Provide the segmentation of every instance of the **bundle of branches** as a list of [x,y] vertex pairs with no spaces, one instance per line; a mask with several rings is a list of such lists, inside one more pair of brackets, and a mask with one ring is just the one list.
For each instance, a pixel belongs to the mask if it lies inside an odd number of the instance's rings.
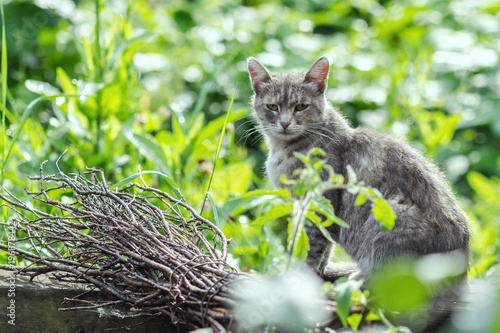
[[[25,274],[35,275],[51,272],[61,279],[91,283],[101,290],[112,294],[120,301],[131,306],[131,311],[167,315],[175,322],[185,323],[195,327],[211,327],[216,331],[225,331],[230,326],[233,315],[230,309],[233,303],[229,286],[239,274],[226,264],[228,240],[217,226],[201,216],[185,202],[181,195],[177,198],[165,192],[143,185],[132,183],[118,189],[110,189],[101,170],[91,168],[82,174],[43,175],[43,163],[40,168],[40,176],[31,178],[40,182],[41,188],[38,192],[28,192],[31,197],[53,208],[50,214],[34,208],[11,195],[0,194],[4,204],[17,211],[16,218],[17,230],[25,231],[26,237],[17,241],[31,242],[32,248],[27,250],[16,249],[16,256],[26,259],[29,264],[20,271]],[[0,248],[7,251],[8,244],[0,244]],[[47,182],[56,182],[51,187],[47,187]],[[6,264],[0,268],[9,269]]]

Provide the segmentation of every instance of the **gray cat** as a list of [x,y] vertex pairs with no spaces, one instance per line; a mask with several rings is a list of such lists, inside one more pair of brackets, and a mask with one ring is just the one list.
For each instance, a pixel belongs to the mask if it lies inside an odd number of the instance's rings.
[[[254,58],[248,58],[248,67],[254,94],[252,101],[258,125],[270,150],[266,165],[269,178],[276,187],[285,187],[280,181],[282,173],[292,179],[294,170],[302,167],[302,162],[294,156],[294,152],[305,154],[314,146],[325,150],[327,160],[336,173],[347,175],[346,168],[349,164],[354,170],[360,181],[379,190],[397,215],[394,228],[389,232],[384,232],[373,216],[369,205],[355,206],[356,197],[346,191],[334,190],[325,193],[325,197],[331,201],[336,214],[349,224],[350,228],[342,228],[335,224],[328,228],[333,239],[341,245],[357,264],[360,277],[367,277],[382,264],[402,256],[422,256],[427,254],[457,251],[462,253],[468,263],[469,241],[470,234],[467,217],[457,203],[438,168],[406,143],[389,135],[376,132],[367,128],[353,128],[341,114],[327,103],[325,96],[330,63],[322,56],[311,67],[307,73],[272,73]],[[333,246],[316,227],[308,227],[306,231],[309,238],[310,249],[305,263],[319,275],[323,274]]]

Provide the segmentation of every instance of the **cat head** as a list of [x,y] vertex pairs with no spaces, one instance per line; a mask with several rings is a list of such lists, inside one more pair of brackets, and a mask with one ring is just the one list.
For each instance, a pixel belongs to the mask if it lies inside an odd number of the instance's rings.
[[248,60],[248,66],[252,87],[254,92],[253,103],[256,117],[264,134],[270,137],[283,140],[293,140],[321,126],[325,105],[325,94],[329,69],[329,63],[326,57],[319,58],[306,73],[273,73],[251,56]]

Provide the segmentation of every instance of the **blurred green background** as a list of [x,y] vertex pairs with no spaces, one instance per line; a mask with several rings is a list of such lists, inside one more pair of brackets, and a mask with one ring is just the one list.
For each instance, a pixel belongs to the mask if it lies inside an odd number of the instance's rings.
[[[282,269],[285,261],[286,222],[278,219],[262,223],[252,223],[269,208],[269,197],[234,199],[250,190],[271,188],[262,171],[266,148],[262,138],[255,133],[249,107],[251,92],[245,60],[251,55],[273,70],[306,70],[319,56],[326,55],[332,63],[327,98],[334,106],[339,107],[355,126],[368,126],[406,139],[440,166],[470,217],[475,236],[472,241],[471,276],[481,277],[492,271],[499,262],[500,228],[500,153],[500,2],[484,0],[342,1],[239,1],[79,0],[4,0],[7,72],[6,107],[2,107],[2,187],[18,196],[24,197],[23,190],[34,185],[25,176],[37,174],[41,161],[48,160],[45,173],[57,173],[55,161],[66,151],[58,166],[68,174],[92,166],[103,168],[109,182],[117,182],[141,170],[157,170],[171,177],[179,186],[190,203],[200,209],[214,165],[218,139],[232,95],[236,93],[211,189],[220,225],[231,241],[233,264],[243,270],[267,273]],[[155,175],[144,175],[149,185],[168,190],[166,180]],[[213,219],[214,210],[206,209],[204,215]]]

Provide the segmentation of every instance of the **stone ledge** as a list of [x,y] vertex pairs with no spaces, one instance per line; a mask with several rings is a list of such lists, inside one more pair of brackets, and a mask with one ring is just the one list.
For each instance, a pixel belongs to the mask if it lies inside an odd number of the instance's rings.
[[[9,297],[9,284],[6,279],[11,276],[13,272],[0,270],[0,333],[32,333],[86,333],[109,332],[154,333],[186,332],[169,323],[163,318],[154,318],[141,325],[137,325],[148,319],[146,315],[138,316],[131,312],[124,306],[114,306],[107,311],[102,309],[67,311],[58,311],[59,308],[83,305],[74,302],[63,304],[64,298],[74,297],[89,289],[88,286],[75,283],[66,283],[53,280],[45,275],[38,276],[32,282],[27,276],[16,276],[15,296]],[[110,296],[99,291],[91,291],[83,298],[87,300],[114,300]],[[15,299],[15,326],[8,323],[10,319],[7,315],[10,301]],[[133,326],[129,329],[106,330],[126,326]]]

